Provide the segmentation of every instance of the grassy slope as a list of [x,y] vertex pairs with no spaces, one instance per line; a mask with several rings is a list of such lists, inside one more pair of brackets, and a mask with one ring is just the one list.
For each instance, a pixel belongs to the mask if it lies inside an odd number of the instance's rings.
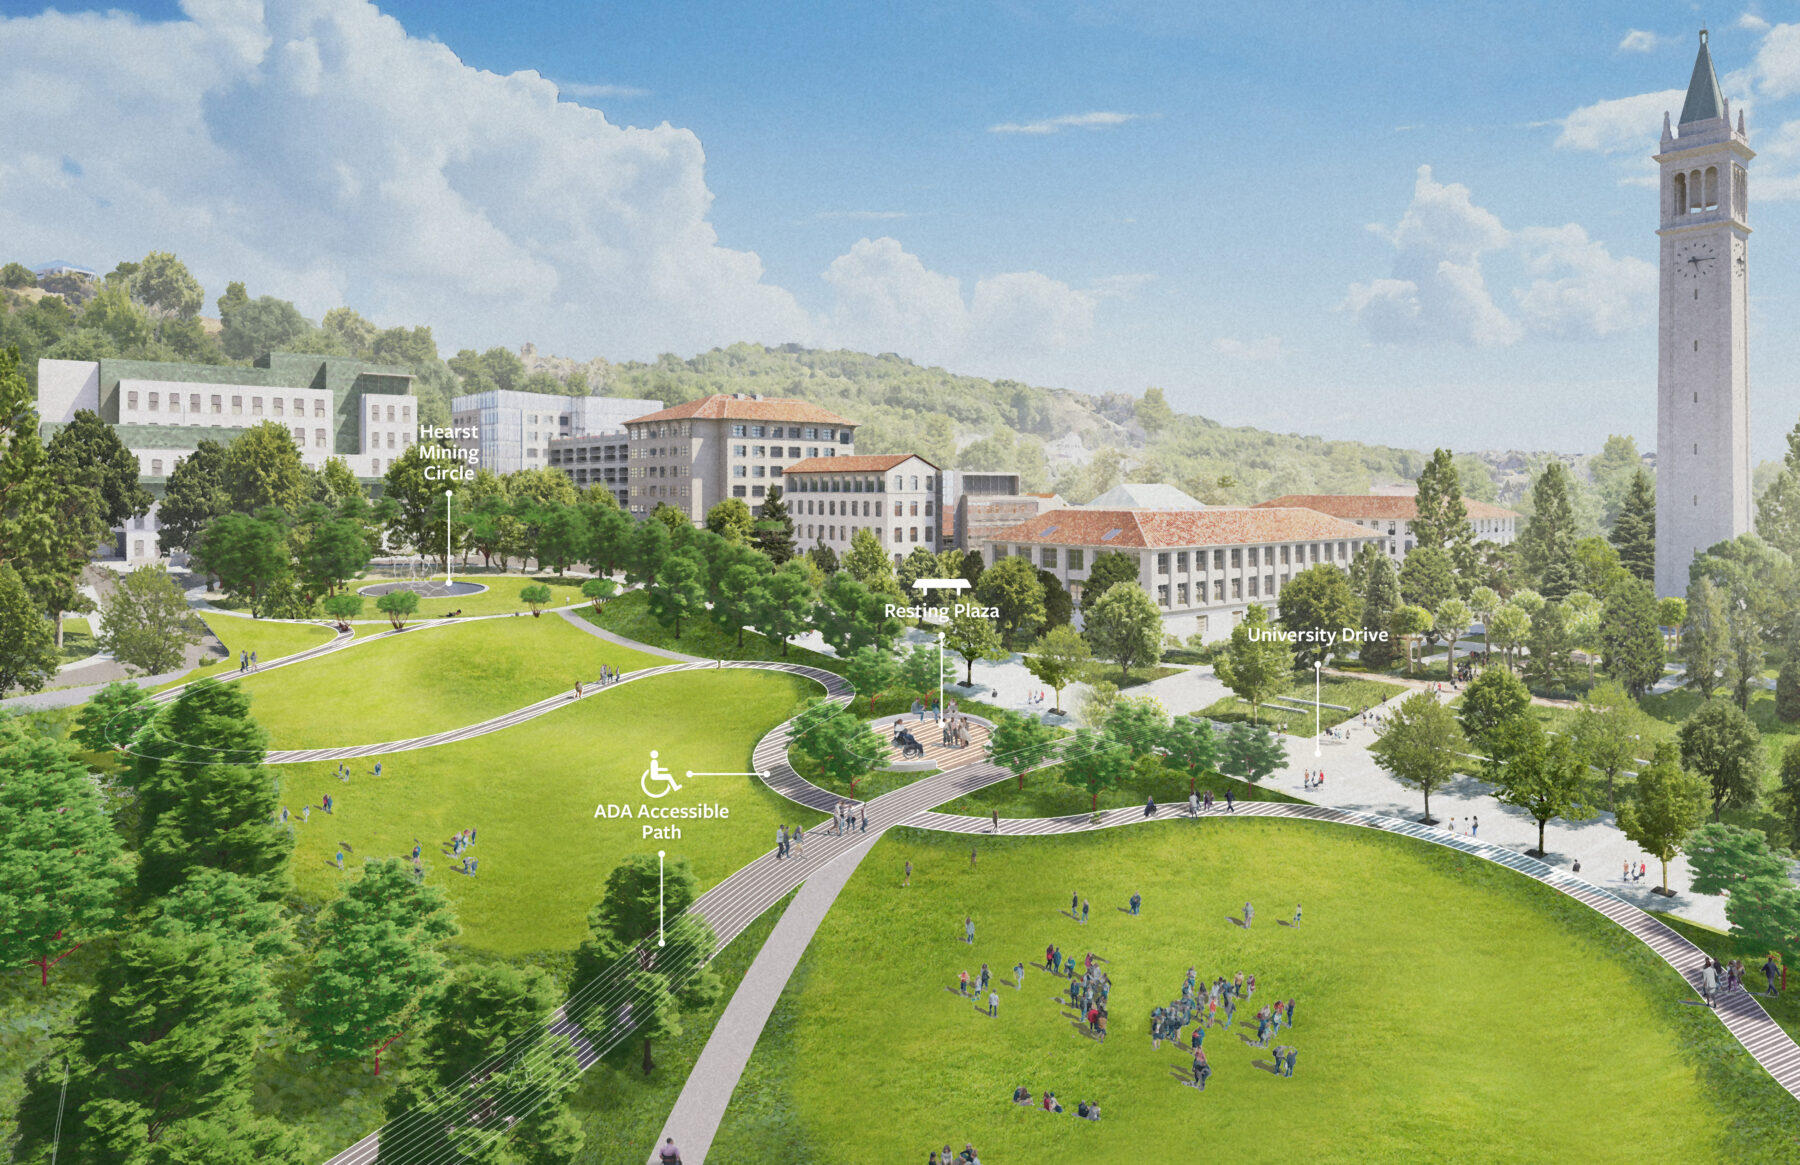
[[[298,826],[294,876],[302,895],[317,902],[331,896],[342,877],[332,860],[339,844],[348,842],[347,866],[365,857],[409,856],[416,836],[424,848],[429,880],[445,888],[457,910],[464,944],[504,955],[574,946],[584,932],[585,911],[599,898],[606,873],[627,854],[667,847],[671,858],[685,856],[708,887],[770,847],[779,821],[813,823],[820,815],[801,811],[750,777],[681,778],[683,772],[748,772],[755,742],[818,688],[802,678],[767,673],[726,671],[679,674],[639,681],[510,729],[462,742],[388,757],[378,780],[369,761],[356,762],[349,784],[336,779],[334,762],[277,767],[283,801],[297,815],[302,805],[315,806],[309,823]],[[684,787],[664,801],[670,805],[723,804],[730,818],[679,822],[681,840],[645,840],[640,819],[594,819],[597,803],[644,803],[639,780],[654,748]],[[451,835],[466,827],[477,828],[478,878],[457,874],[447,848]],[[332,817],[316,808],[327,791],[337,802]]]
[[[1060,766],[1025,774],[1022,791],[1016,778],[990,786],[941,806],[942,812],[985,816],[995,812],[1005,817],[1063,816],[1089,812],[1092,801],[1088,790],[1063,782]],[[1129,781],[1101,793],[1098,804],[1102,810],[1142,804],[1153,795],[1163,812],[1184,811],[1190,785],[1188,773],[1166,766],[1150,777],[1134,769]],[[1192,787],[1202,792],[1211,789],[1221,800],[1228,788],[1236,798],[1291,802],[1299,800],[1271,789],[1250,790],[1243,781],[1213,773],[1199,775]]]
[[[1069,838],[988,840],[978,874],[963,859],[963,842],[910,833],[890,835],[844,890],[772,1020],[708,1160],[729,1163],[921,1159],[928,1146],[973,1140],[987,1160],[1167,1161],[1172,1144],[1203,1146],[1210,1158],[1304,1160],[1639,1161],[1652,1134],[1658,1160],[1791,1160],[1800,1107],[1754,1065],[1710,1014],[1684,1003],[1686,986],[1640,943],[1569,899],[1500,868],[1404,839],[1304,822],[1242,821],[1193,829],[1171,824]],[[1189,1058],[1167,1047],[1153,1052],[1142,1028],[1149,1009],[1175,995],[1189,963],[1206,976],[1253,970],[1269,996],[1297,997],[1299,1064],[1291,1082],[1257,1069],[1265,1053],[1242,1042],[1243,1029],[1208,1036],[1213,1085],[1203,1096],[1178,1084]],[[1044,972],[1029,969],[1024,992],[1003,988],[1000,1018],[991,1021],[947,988],[959,969],[1038,960],[1047,941],[1102,953],[1115,983],[1111,1041],[1097,1046],[1071,1028]],[[1108,1117],[1098,1126],[1014,1108],[1009,1091],[1019,1083],[1066,1099],[1100,1098]],[[1085,930],[1060,914],[1071,888],[1102,904]],[[1264,909],[1263,922],[1247,933],[1226,920],[1250,897]],[[979,930],[975,951],[958,942],[958,922],[972,911]],[[1275,925],[1297,898],[1307,905],[1304,929]],[[1115,910],[1133,890],[1146,896],[1143,919]],[[909,858],[917,870],[912,889],[900,890],[895,872]]]
[[597,626],[642,643],[708,659],[746,660],[770,660],[807,665],[837,672],[841,666],[835,658],[790,643],[784,656],[780,645],[753,631],[743,631],[741,647],[735,634],[728,634],[710,619],[688,619],[682,621],[680,638],[656,621],[648,611],[648,594],[638,589],[607,602],[599,614],[584,608],[579,614]]
[[[473,582],[488,587],[486,591],[471,595],[447,598],[421,598],[417,618],[439,617],[457,609],[467,616],[529,612],[529,608],[519,597],[519,592],[527,586],[541,583],[550,587],[553,595],[547,607],[561,607],[586,601],[579,591],[585,579],[572,576],[558,576],[552,573],[535,576],[507,575],[456,572],[452,577],[457,581]],[[383,617],[375,606],[378,596],[364,594],[364,609],[360,618],[378,619]],[[372,575],[357,581],[353,589],[397,580]]]
[[294,748],[371,743],[431,733],[472,724],[524,706],[597,677],[603,661],[626,672],[669,662],[607,643],[554,617],[479,621],[420,630],[339,651],[314,661],[249,677],[241,681],[253,697],[253,714],[270,732],[274,748]]
[[[1346,712],[1327,707],[1320,709],[1319,727],[1333,727],[1358,714],[1362,709],[1376,705],[1404,692],[1405,686],[1368,679],[1350,679],[1329,676],[1319,686],[1318,697],[1322,704],[1335,704],[1354,711]],[[1314,726],[1314,712],[1312,708],[1265,706],[1261,713],[1260,722],[1310,736]],[[1198,714],[1224,722],[1247,721],[1251,720],[1249,704],[1234,696],[1219,700]],[[1311,702],[1315,695],[1314,682],[1309,678],[1297,678],[1282,694],[1291,698]]]

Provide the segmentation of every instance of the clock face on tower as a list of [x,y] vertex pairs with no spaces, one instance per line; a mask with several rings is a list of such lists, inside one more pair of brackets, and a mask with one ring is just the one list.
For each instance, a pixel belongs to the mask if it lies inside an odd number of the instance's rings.
[[1719,261],[1713,244],[1706,242],[1693,242],[1682,245],[1676,252],[1677,270],[1683,278],[1697,279],[1706,275],[1717,266]]

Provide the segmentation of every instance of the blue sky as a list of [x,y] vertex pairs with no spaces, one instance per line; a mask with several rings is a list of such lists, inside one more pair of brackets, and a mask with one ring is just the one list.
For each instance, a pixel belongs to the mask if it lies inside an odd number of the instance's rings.
[[126,4],[86,15],[0,0],[0,105],[19,114],[0,129],[0,236],[27,261],[60,256],[104,264],[159,248],[182,253],[215,296],[232,277],[318,313],[345,301],[384,323],[434,323],[442,347],[535,344],[574,357],[643,358],[750,338],[890,350],[959,370],[1098,391],[1164,386],[1177,406],[1228,422],[1417,446],[1591,450],[1611,431],[1654,445],[1656,221],[1651,173],[1665,90],[1684,88],[1704,20],[1728,98],[1749,108],[1752,137],[1752,392],[1757,456],[1774,457],[1800,412],[1800,342],[1789,325],[1800,307],[1800,25],[1800,9],[1679,4],[1489,5],[1240,6],[1224,12],[1137,0],[1024,4],[387,3],[377,10],[356,0]]

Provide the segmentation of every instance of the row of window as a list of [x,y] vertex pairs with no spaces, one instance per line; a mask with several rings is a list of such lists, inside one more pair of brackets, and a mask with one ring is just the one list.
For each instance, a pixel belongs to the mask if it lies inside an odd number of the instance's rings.
[[[149,476],[156,477],[164,477],[164,460],[160,458],[150,458],[149,463]],[[378,477],[381,472],[381,459],[377,458],[372,460],[371,465],[372,473]],[[296,441],[303,444],[301,437],[302,430],[294,430]],[[324,430],[317,430],[322,445]],[[138,528],[143,528],[139,519],[140,524]]]
[[[806,524],[796,528],[801,537],[807,539],[825,538],[829,540],[849,540],[854,532],[854,527],[822,524]],[[914,527],[892,527],[892,545],[898,545],[910,542],[914,544],[935,542],[934,533],[930,527]],[[885,533],[884,529],[876,527],[875,532],[878,538]]]
[[630,487],[630,496],[634,497],[673,498],[677,497],[686,498],[691,496],[691,488],[687,483],[679,486],[647,485]]
[[[1275,574],[1252,576],[1248,579],[1234,578],[1229,581],[1231,600],[1253,599],[1264,597],[1275,598],[1279,592]],[[1171,584],[1159,584],[1156,589],[1156,601],[1159,606],[1181,608],[1207,601],[1207,583],[1203,581],[1193,584],[1193,598],[1190,604],[1190,586],[1186,582],[1174,584],[1174,601],[1171,605]],[[1226,598],[1227,580],[1219,579],[1211,582],[1212,602],[1223,602]],[[1280,585],[1284,586],[1291,580],[1288,573],[1280,575]]]
[[639,425],[627,426],[627,431],[631,439],[635,440],[662,437],[691,437],[692,422],[681,422],[656,425]]
[[[792,488],[795,493],[867,493],[884,492],[887,487],[887,478],[880,476],[837,477],[824,478],[813,474],[800,474],[794,478]],[[897,491],[905,490],[935,492],[934,475],[910,476],[895,474],[892,479],[892,490]]]
[[692,477],[692,470],[690,466],[674,465],[676,466],[641,466],[629,467],[628,476],[643,478],[648,477]]
[[[852,501],[797,499],[795,503],[797,514],[812,516],[826,516],[855,515],[882,517],[884,508],[883,501],[874,501],[871,516],[871,503],[867,500],[860,503]],[[917,501],[909,502],[896,501],[893,506],[893,516],[921,516],[921,503]],[[923,504],[923,516],[928,517],[934,516],[934,501],[926,500]]]
[[[385,405],[386,420],[391,423],[398,421],[408,423],[412,420],[412,410],[409,402],[402,402],[398,405],[390,403]],[[383,404],[371,400],[369,404],[369,416],[371,421],[380,422]]]
[[[745,425],[740,424],[731,426],[730,436],[734,438],[780,438],[830,441],[834,439],[834,430],[830,428],[779,426]],[[841,444],[852,443],[852,429],[836,431],[835,439]]]
[[[187,394],[187,408],[182,408],[182,393],[167,392],[167,410],[163,408],[163,392],[149,391],[144,394],[147,399],[146,411],[197,414],[208,412],[221,415],[225,413],[225,394]],[[270,399],[272,416],[287,416],[287,398],[274,397]],[[250,399],[250,416],[264,416],[265,397],[255,396]],[[230,415],[243,415],[246,399],[241,395],[231,395]],[[292,401],[292,417],[306,416],[306,400],[296,396]],[[324,398],[316,398],[313,402],[312,416],[320,418],[328,415]],[[127,390],[126,409],[138,411],[140,393],[136,390]],[[208,407],[203,409],[203,395]]]

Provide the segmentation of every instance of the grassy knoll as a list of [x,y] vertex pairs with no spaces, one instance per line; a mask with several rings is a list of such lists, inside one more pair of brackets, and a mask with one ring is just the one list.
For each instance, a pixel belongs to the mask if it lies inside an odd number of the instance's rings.
[[[1339,676],[1327,676],[1322,680],[1318,697],[1323,704],[1334,704],[1353,710],[1348,712],[1328,707],[1320,709],[1320,728],[1332,727],[1405,691],[1405,686],[1369,679],[1352,679]],[[1309,676],[1296,678],[1282,694],[1290,699],[1307,701],[1307,707],[1266,704],[1259,713],[1261,724],[1310,737],[1314,727],[1314,710],[1310,705],[1315,696],[1314,680]],[[1205,708],[1198,714],[1222,722],[1248,722],[1252,719],[1249,704],[1234,696],[1228,696]]]
[[595,680],[603,662],[627,672],[669,662],[607,643],[554,616],[542,619],[486,620],[422,629],[356,645],[312,661],[251,676],[241,681],[253,697],[253,715],[270,731],[273,748],[296,748],[371,743],[422,735],[476,723],[572,688],[576,679]]
[[[293,876],[302,895],[315,902],[330,898],[342,878],[333,857],[344,842],[347,869],[365,857],[408,856],[418,838],[430,881],[447,889],[462,926],[461,945],[503,955],[574,947],[585,932],[585,913],[598,900],[606,873],[626,854],[666,848],[672,857],[685,855],[708,887],[772,846],[777,823],[820,820],[771,792],[752,776],[686,778],[684,772],[748,772],[754,744],[818,687],[798,677],[750,671],[677,673],[635,682],[507,730],[453,744],[386,757],[381,778],[372,776],[372,760],[355,761],[350,782],[340,782],[332,762],[275,767],[283,801],[297,817],[302,806],[313,806],[309,823],[298,824]],[[680,839],[644,839],[644,820],[594,818],[599,803],[645,804],[639,781],[653,748],[683,787],[658,805],[722,804],[729,818],[678,822]],[[461,875],[448,851],[451,835],[468,826],[477,829],[478,877]],[[317,809],[325,792],[337,801],[330,817]]]
[[589,606],[578,613],[597,626],[642,643],[707,659],[746,660],[769,660],[807,665],[835,672],[841,669],[839,661],[833,657],[790,643],[784,656],[782,646],[753,631],[744,630],[740,647],[736,633],[727,633],[710,619],[683,619],[679,639],[670,628],[663,627],[649,612],[647,594],[641,590],[634,590],[606,603],[602,611],[595,613]]
[[[1088,790],[1064,782],[1060,765],[1025,774],[1022,790],[1016,777],[983,788],[940,807],[943,812],[983,816],[996,812],[1003,817],[1036,817],[1065,816],[1089,812],[1092,801]],[[1102,810],[1144,804],[1148,797],[1154,797],[1162,812],[1184,811],[1190,785],[1188,773],[1165,765],[1159,768],[1135,769],[1126,783],[1100,793],[1099,805]],[[1221,802],[1228,788],[1236,799],[1292,802],[1298,799],[1268,788],[1250,789],[1244,781],[1214,773],[1200,774],[1192,787],[1203,793],[1210,788]]]
[[[451,577],[455,580],[476,583],[489,588],[477,594],[445,598],[420,598],[417,617],[432,618],[459,610],[466,616],[528,612],[530,608],[518,597],[521,589],[536,584],[549,586],[552,596],[545,609],[587,602],[579,590],[585,578],[551,573],[531,576],[471,573],[457,571]],[[351,592],[355,593],[358,588],[397,580],[371,575],[352,583]],[[380,614],[375,607],[378,596],[366,594],[363,618],[379,618]],[[440,581],[445,577],[440,574],[433,577]]]
[[[973,1141],[984,1160],[1121,1162],[1177,1160],[1171,1146],[1202,1147],[1208,1160],[1636,1162],[1650,1142],[1664,1160],[1792,1160],[1800,1106],[1755,1065],[1671,969],[1635,939],[1577,903],[1505,869],[1408,839],[1322,824],[1244,819],[1195,825],[1175,822],[1073,837],[985,839],[978,872],[965,859],[966,839],[891,833],[864,863],[826,919],[770,1023],[708,1157],[719,1164],[922,1160],[928,1147]],[[1149,1009],[1177,996],[1190,963],[1205,977],[1254,971],[1262,989],[1232,1031],[1212,1030],[1205,1045],[1215,1073],[1205,1094],[1185,1086],[1190,1056],[1146,1038]],[[1051,941],[1072,952],[1097,951],[1113,981],[1109,1041],[1095,1044],[1072,1023],[1041,958]],[[1297,999],[1297,1027],[1276,1040],[1301,1049],[1293,1080],[1272,1076],[1246,1012],[1274,997]],[[988,1018],[954,990],[956,973],[985,961],[1003,973],[999,1017]],[[1070,1109],[1061,1117],[1013,1106],[1009,1094],[1019,1085],[1054,1090]],[[1073,889],[1095,902],[1093,922],[1083,928],[1062,913]],[[1104,1104],[1101,1124],[1077,1121],[1073,1104],[1084,1097]],[[1248,898],[1262,911],[1252,931],[1230,921]],[[1281,925],[1298,899],[1307,908],[1303,929]],[[959,942],[963,915],[976,919],[976,947]],[[1120,909],[1133,891],[1145,896],[1141,918]],[[1028,964],[1024,990],[1009,986],[1014,962]],[[911,860],[913,885],[902,890],[898,870]]]

